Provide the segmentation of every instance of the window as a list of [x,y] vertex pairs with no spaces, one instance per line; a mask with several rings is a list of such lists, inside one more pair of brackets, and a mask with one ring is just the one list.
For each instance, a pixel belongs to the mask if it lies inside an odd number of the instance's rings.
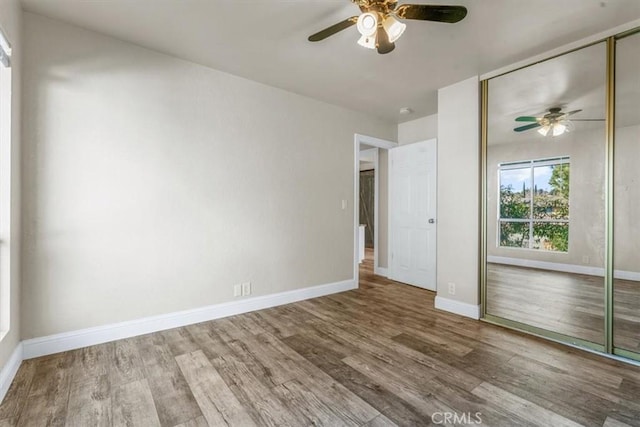
[[499,164],[499,183],[500,193],[498,210],[499,246],[561,252],[568,252],[569,234],[569,196],[570,168],[569,157],[556,158]]

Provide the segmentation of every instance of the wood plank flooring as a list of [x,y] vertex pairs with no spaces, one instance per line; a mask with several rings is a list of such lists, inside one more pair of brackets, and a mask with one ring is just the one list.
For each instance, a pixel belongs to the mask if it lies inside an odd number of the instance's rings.
[[[489,263],[487,279],[487,311],[491,314],[600,344],[604,343],[604,279],[601,277]],[[618,347],[640,353],[640,282],[627,280],[615,279],[614,284],[614,344]]]
[[486,426],[640,426],[640,368],[480,322],[433,310],[434,293],[374,276],[370,259],[361,268],[360,289],[353,291],[101,345],[25,361],[0,408],[0,426],[253,426],[388,426],[463,425],[477,415]]

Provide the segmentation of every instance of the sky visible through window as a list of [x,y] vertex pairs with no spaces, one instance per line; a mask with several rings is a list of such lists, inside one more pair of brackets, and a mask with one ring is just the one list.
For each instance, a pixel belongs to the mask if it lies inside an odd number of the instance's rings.
[[[524,184],[526,189],[531,189],[531,170],[528,165],[526,168],[509,170],[503,170],[501,174],[501,181],[500,183],[502,187],[510,187],[515,191],[521,190]],[[535,176],[535,184],[538,190],[550,191],[551,187],[549,181],[552,175],[553,167],[551,166],[540,166],[535,168],[534,172]]]

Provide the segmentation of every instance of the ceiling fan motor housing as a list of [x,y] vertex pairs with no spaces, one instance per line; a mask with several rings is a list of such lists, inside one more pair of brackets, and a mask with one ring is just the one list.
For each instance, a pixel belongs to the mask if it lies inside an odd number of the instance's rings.
[[397,0],[353,0],[359,7],[362,12],[366,12],[373,11],[377,12],[383,15],[387,15],[393,11],[397,5]]

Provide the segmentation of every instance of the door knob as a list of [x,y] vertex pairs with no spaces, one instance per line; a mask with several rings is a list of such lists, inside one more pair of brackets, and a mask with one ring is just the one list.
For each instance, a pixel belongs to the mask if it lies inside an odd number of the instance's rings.
[[427,221],[431,224],[434,224],[435,223],[435,219],[434,218],[431,218]]

